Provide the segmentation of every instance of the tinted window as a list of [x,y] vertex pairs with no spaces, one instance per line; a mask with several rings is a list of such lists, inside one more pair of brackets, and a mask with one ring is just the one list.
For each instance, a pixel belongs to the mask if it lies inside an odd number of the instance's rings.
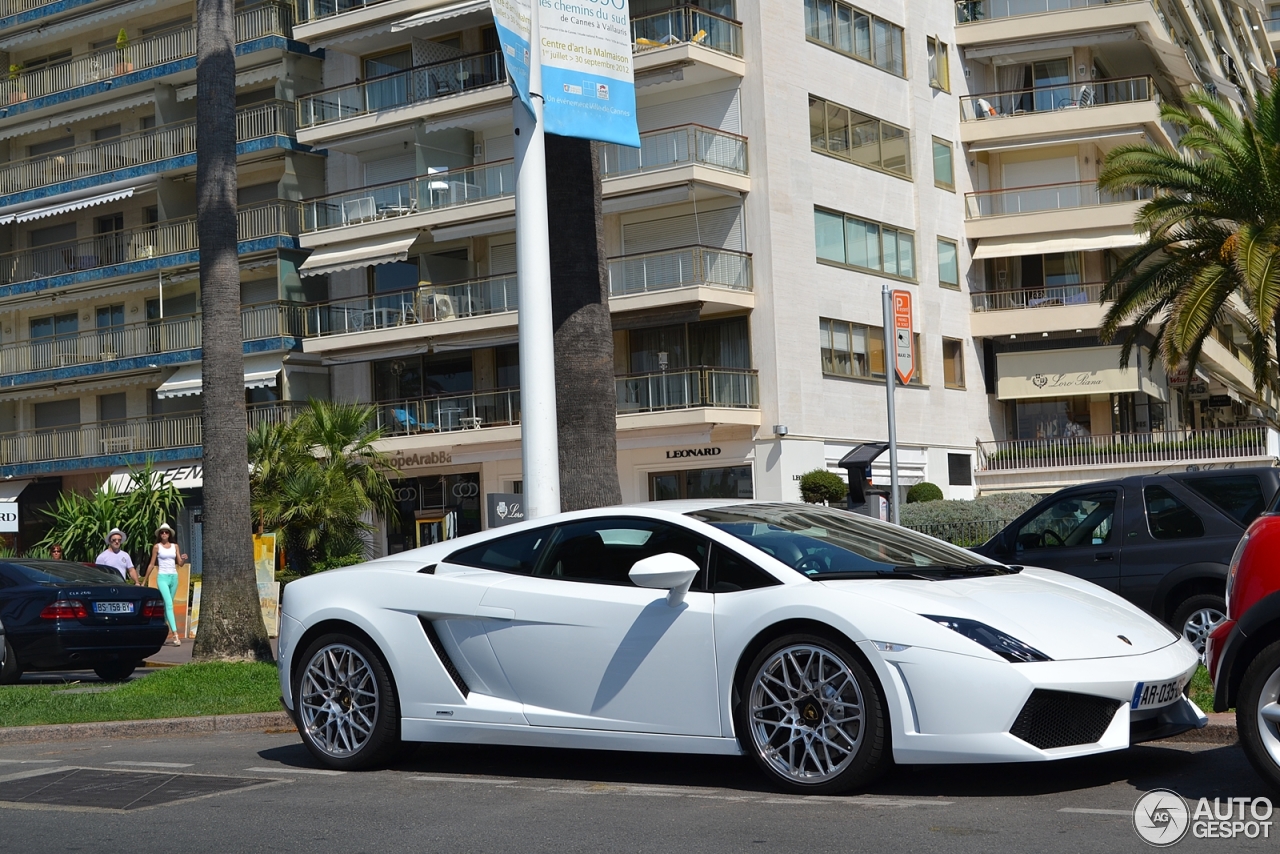
[[1148,525],[1151,534],[1155,539],[1162,540],[1193,538],[1204,536],[1204,526],[1199,517],[1188,507],[1162,486],[1151,485],[1144,488],[1144,495]]
[[446,561],[450,563],[511,573],[529,575],[533,573],[538,557],[553,528],[547,527],[499,538],[453,553]]
[[644,558],[665,553],[679,554],[692,560],[700,567],[705,567],[709,542],[684,529],[653,520],[618,518],[590,519],[557,527],[547,558],[538,566],[537,575],[569,580],[622,585],[630,585],[629,573],[634,563]]
[[713,543],[710,567],[710,582],[708,588],[712,593],[723,593],[760,588],[780,584],[777,580],[749,562],[721,546]]
[[1179,480],[1182,485],[1192,490],[1244,526],[1248,526],[1265,508],[1265,500],[1261,484],[1256,476],[1241,476],[1237,475]]
[[120,583],[122,579],[118,572],[67,561],[38,560],[19,563],[6,563],[4,567],[7,575],[35,583],[57,583],[64,582],[98,584]]
[[1055,500],[1018,530],[1015,543],[1018,549],[1100,545],[1108,542],[1112,532],[1117,494],[1111,490],[1092,493],[1075,493]]

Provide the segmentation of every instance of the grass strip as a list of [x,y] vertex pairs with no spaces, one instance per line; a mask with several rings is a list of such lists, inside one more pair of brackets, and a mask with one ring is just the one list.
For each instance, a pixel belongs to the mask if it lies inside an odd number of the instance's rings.
[[59,694],[67,685],[20,685],[0,687],[0,726],[24,726],[124,720],[138,720],[278,711],[280,691],[276,665],[263,663],[206,662],[161,669],[103,693]]

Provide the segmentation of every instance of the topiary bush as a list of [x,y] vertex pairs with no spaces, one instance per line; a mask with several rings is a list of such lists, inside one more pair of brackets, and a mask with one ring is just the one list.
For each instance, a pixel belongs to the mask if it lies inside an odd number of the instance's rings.
[[830,504],[842,501],[846,498],[848,490],[846,482],[838,475],[824,469],[816,469],[803,475],[800,481],[801,498],[807,503],[819,504],[824,503]]
[[930,482],[925,481],[914,485],[908,491],[905,502],[909,504],[930,502],[943,500],[943,494],[940,488],[936,485]]

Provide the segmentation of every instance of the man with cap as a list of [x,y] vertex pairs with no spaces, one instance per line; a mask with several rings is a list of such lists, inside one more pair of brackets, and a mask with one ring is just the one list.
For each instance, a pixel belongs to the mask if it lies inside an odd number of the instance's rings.
[[107,544],[108,548],[98,555],[95,561],[96,565],[119,572],[123,580],[131,580],[135,585],[139,583],[138,573],[128,552],[122,549],[123,544],[127,541],[127,535],[118,528],[113,528],[104,539]]

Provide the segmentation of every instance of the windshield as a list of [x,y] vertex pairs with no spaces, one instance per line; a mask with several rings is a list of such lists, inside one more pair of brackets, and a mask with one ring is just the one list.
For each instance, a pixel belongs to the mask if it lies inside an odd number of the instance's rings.
[[6,563],[7,567],[21,577],[35,583],[78,583],[101,584],[122,583],[121,576],[115,571],[67,561],[43,560],[33,560],[20,563]]
[[1003,568],[969,552],[910,530],[831,508],[796,505],[747,504],[692,512],[689,516],[708,523],[740,539],[809,577],[894,573],[910,575],[911,568],[949,567],[975,567],[999,573]]

